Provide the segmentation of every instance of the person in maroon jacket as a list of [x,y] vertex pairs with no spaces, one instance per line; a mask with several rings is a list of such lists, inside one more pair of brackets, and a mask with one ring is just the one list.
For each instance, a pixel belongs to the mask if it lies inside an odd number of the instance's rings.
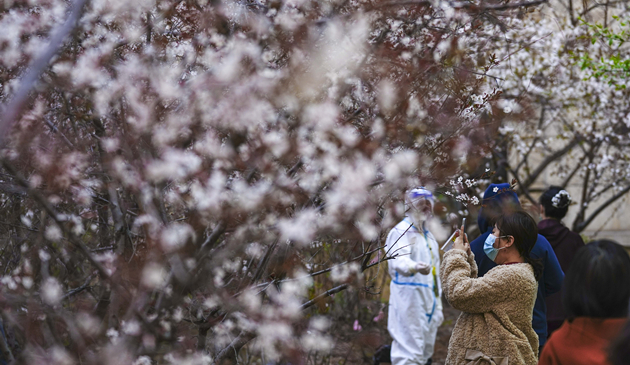
[[[551,245],[556,255],[563,272],[568,272],[574,257],[577,251],[584,246],[584,242],[579,234],[569,230],[561,221],[567,213],[571,200],[569,193],[565,190],[556,186],[552,186],[542,194],[539,200],[541,206],[540,210],[543,220],[538,223],[539,233],[547,239]],[[561,326],[566,317],[565,309],[563,309],[561,292],[559,292],[546,297],[547,312],[548,335]]]

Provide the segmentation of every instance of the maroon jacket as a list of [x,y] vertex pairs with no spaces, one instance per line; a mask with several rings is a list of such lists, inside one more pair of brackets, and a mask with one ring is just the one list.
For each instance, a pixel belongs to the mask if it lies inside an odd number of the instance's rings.
[[[584,246],[584,242],[579,234],[571,231],[559,221],[554,219],[545,219],[538,223],[539,234],[543,235],[549,242],[553,248],[563,272],[566,274],[577,251]],[[546,298],[547,310],[547,321],[561,321],[565,319],[566,315],[562,305],[562,299],[561,291],[551,295]]]

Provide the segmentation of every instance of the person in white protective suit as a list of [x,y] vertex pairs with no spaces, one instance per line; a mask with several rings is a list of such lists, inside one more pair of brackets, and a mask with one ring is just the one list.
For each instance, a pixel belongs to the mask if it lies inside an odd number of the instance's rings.
[[387,238],[385,250],[388,256],[396,256],[388,262],[388,271],[391,277],[388,323],[388,330],[393,340],[391,348],[391,364],[402,365],[414,364],[423,365],[431,363],[437,331],[443,320],[440,281],[438,277],[439,269],[439,247],[435,238],[426,228],[425,221],[432,216],[434,199],[431,192],[423,188],[416,188],[406,193],[407,216],[391,230]]

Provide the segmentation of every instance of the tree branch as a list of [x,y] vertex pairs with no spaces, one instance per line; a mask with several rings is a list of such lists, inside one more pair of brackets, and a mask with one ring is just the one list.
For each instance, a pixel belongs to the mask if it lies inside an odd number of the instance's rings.
[[349,284],[345,283],[347,284],[343,284],[331,289],[306,302],[301,305],[301,309],[303,310],[308,308],[312,306],[318,302],[320,300],[328,296],[331,296],[335,294],[348,288]]
[[[519,184],[521,193],[525,195],[525,196],[533,205],[537,205],[537,201],[532,197],[529,191],[528,186],[525,186],[521,184]],[[507,164],[507,169],[513,174],[517,181],[520,181],[515,171],[508,165]]]
[[494,5],[486,6],[482,7],[483,10],[492,10],[497,11],[513,9],[518,8],[524,8],[538,5],[543,4],[548,2],[548,0],[537,0],[533,1],[528,1],[517,3],[511,3],[498,5]]
[[606,7],[610,5],[621,3],[625,3],[627,1],[610,1],[612,2],[600,3],[596,3],[593,5],[583,10],[579,15],[581,17],[585,15],[591,11],[599,7],[606,6]]
[[[450,6],[455,9],[467,9],[483,11],[498,11],[529,7],[538,5],[549,2],[547,0],[536,0],[532,1],[526,1],[518,3],[506,4],[479,6],[466,2],[449,2]],[[408,5],[431,6],[433,2],[426,0],[409,0],[407,1],[398,1],[381,4],[377,7],[407,6]]]
[[230,344],[219,352],[215,357],[215,364],[221,364],[221,361],[227,357],[232,350],[236,354],[244,345],[255,337],[255,335],[246,331],[242,331]]
[[80,286],[67,292],[62,298],[62,300],[79,293],[88,288],[90,283],[93,278],[95,274],[96,273],[93,273],[88,276],[83,285]]
[[[586,209],[587,201],[587,197],[588,183],[590,179],[590,174],[591,170],[587,168],[584,178],[582,186],[582,193],[580,205],[580,209],[574,221],[573,226],[573,230],[577,232],[577,227],[583,223]],[[592,162],[594,157],[593,154],[593,148],[592,146],[590,152],[584,152],[588,155],[588,160],[587,167]]]
[[34,200],[40,204],[56,223],[68,239],[74,246],[78,247],[83,254],[88,260],[99,272],[103,278],[110,279],[110,276],[106,269],[95,259],[90,251],[85,244],[76,237],[73,233],[69,231],[57,212],[50,204],[45,197],[42,196],[39,191],[31,188],[29,184],[18,172],[12,165],[5,160],[2,160],[2,164],[19,182],[27,191],[30,196],[34,198]]
[[268,247],[266,253],[260,261],[256,271],[254,275],[251,280],[251,283],[254,283],[258,281],[262,276],[267,266],[272,253],[274,250],[276,246],[278,241],[276,240]]
[[546,157],[538,166],[531,175],[529,175],[526,181],[521,185],[528,188],[548,166],[550,164],[570,151],[574,147],[584,139],[578,135],[569,143],[563,148]]
[[581,157],[579,162],[576,165],[576,166],[570,174],[568,175],[560,186],[563,188],[565,188],[573,177],[582,166],[582,164],[586,158],[587,157],[586,154]]
[[202,256],[205,251],[211,246],[215,243],[219,236],[225,232],[226,226],[224,222],[225,221],[219,221],[219,222],[215,228],[202,244],[197,255]]
[[614,195],[598,207],[587,219],[582,222],[578,224],[574,224],[573,231],[579,233],[585,229],[597,216],[611,204],[624,195],[630,191],[630,185],[626,187],[618,193]]
[[29,99],[29,95],[34,88],[38,80],[48,66],[51,60],[60,50],[66,38],[75,28],[83,12],[84,6],[88,0],[75,0],[71,6],[71,10],[65,22],[57,27],[50,37],[48,45],[39,56],[32,61],[20,83],[18,88],[13,97],[5,106],[1,108],[2,114],[0,117],[0,148],[2,148],[12,126],[19,118],[22,111]]

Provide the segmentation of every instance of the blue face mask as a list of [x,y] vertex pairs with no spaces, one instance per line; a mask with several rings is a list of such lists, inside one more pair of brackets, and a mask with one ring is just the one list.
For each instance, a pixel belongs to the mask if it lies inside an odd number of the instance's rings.
[[493,262],[498,254],[499,250],[506,248],[507,247],[498,248],[494,248],[494,243],[497,238],[505,237],[507,236],[503,236],[497,237],[493,235],[495,234],[489,234],[484,243],[483,249],[486,255],[487,255]]

